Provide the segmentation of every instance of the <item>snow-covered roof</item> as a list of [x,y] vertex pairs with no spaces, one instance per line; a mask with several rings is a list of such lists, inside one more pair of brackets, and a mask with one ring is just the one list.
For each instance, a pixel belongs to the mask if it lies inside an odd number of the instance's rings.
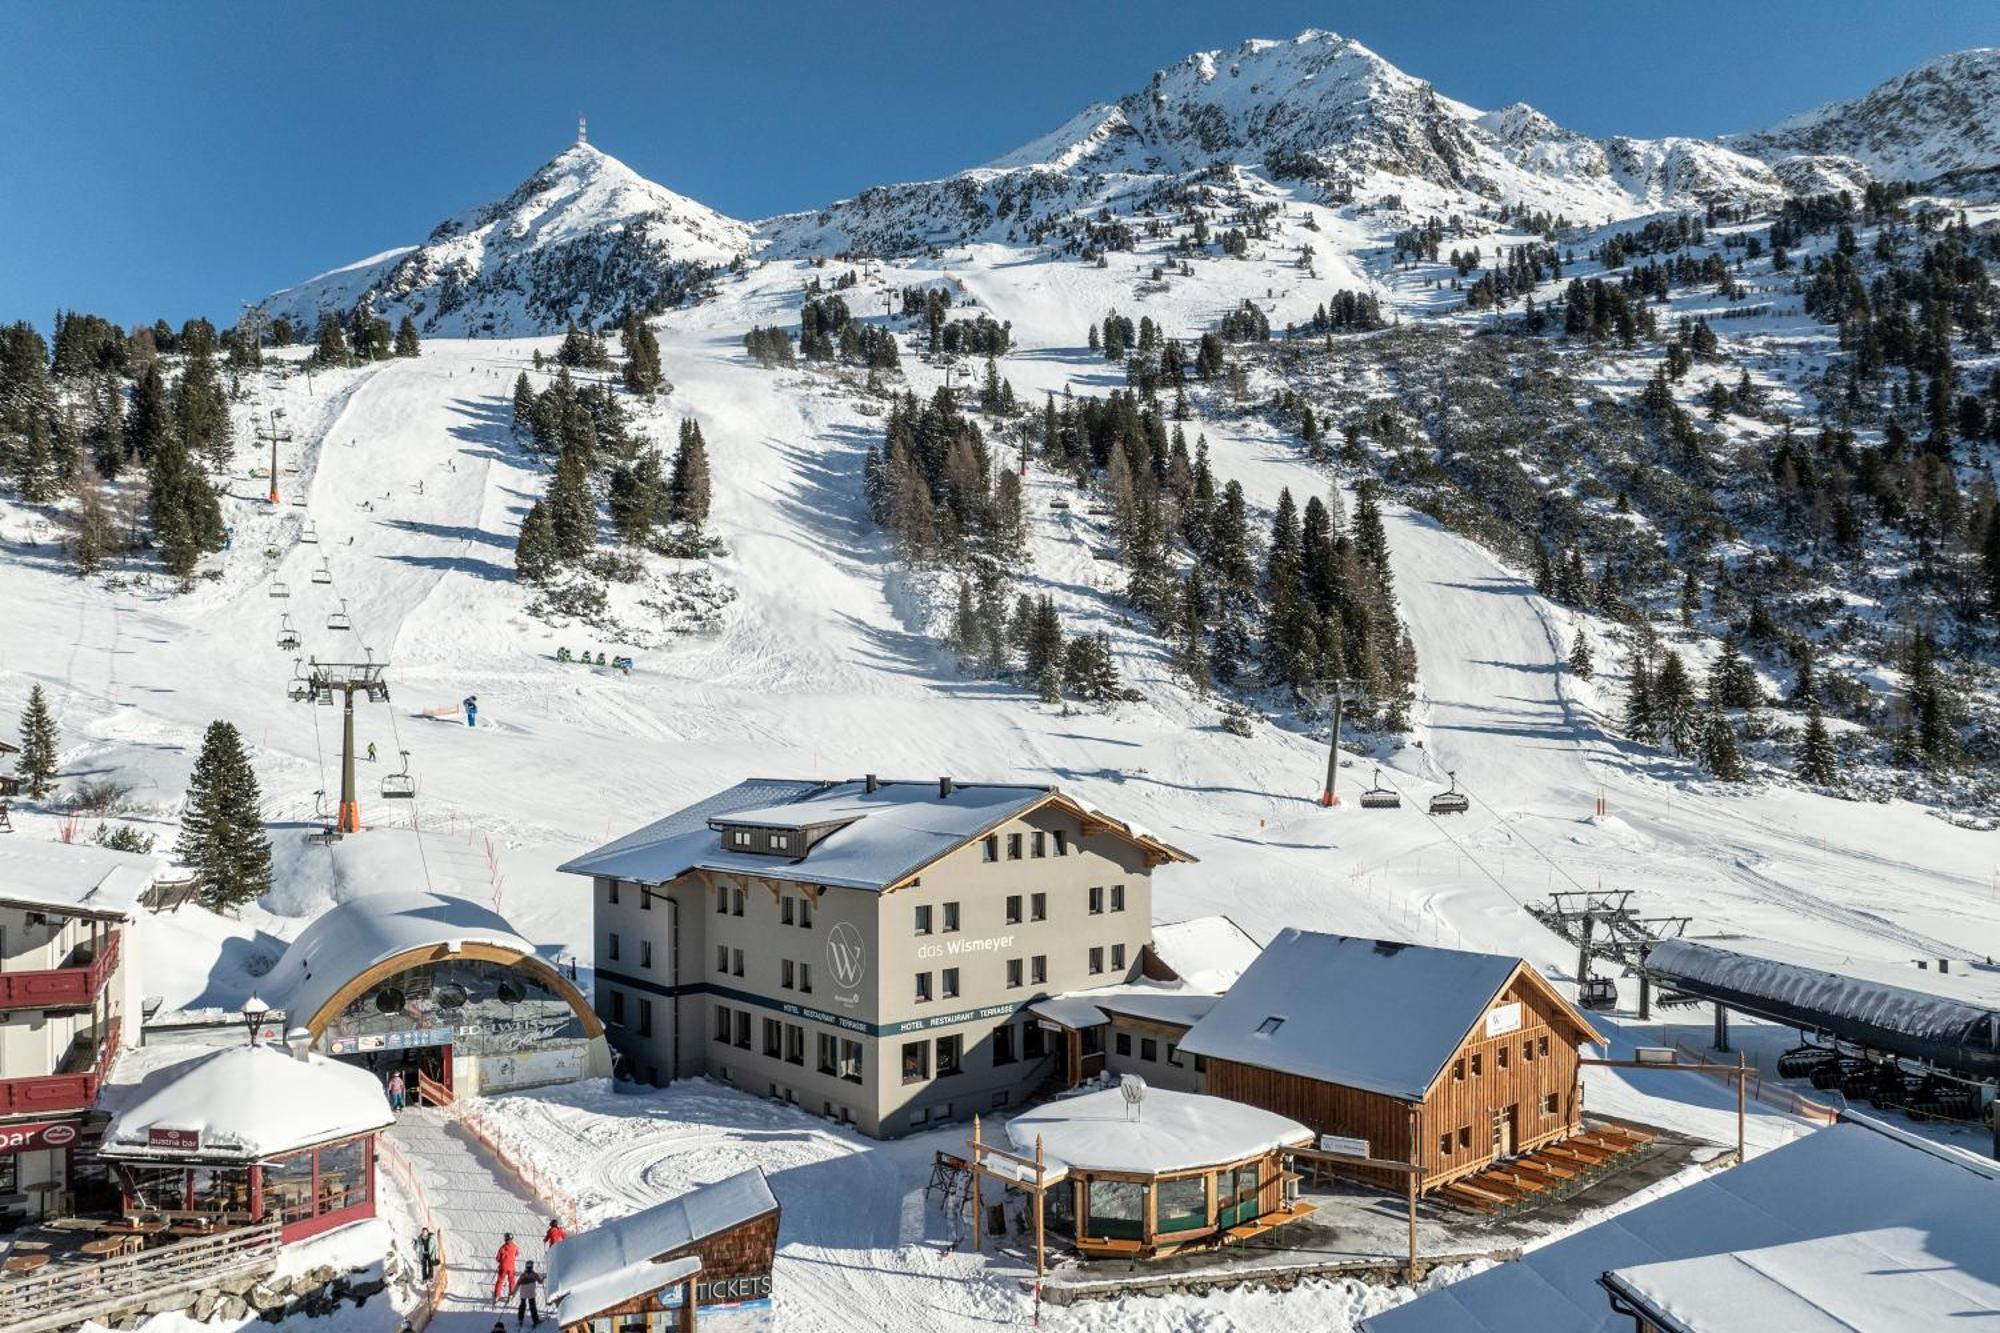
[[[1180,1044],[1186,1052],[1285,1072],[1410,1101],[1419,1101],[1522,962],[1512,957],[1288,929],[1281,932]],[[1580,1019],[1576,1020],[1588,1038],[1602,1039]]]
[[1219,994],[1229,989],[1258,956],[1261,946],[1227,915],[1213,915],[1155,926],[1152,941],[1153,954],[1196,990]]
[[142,893],[156,880],[161,863],[154,856],[120,852],[88,844],[37,841],[19,836],[0,840],[0,902],[77,914],[125,918],[137,913]]
[[1217,1097],[1148,1087],[1135,1117],[1119,1087],[1053,1101],[1015,1116],[1006,1127],[1015,1152],[1032,1157],[1038,1135],[1046,1158],[1071,1171],[1096,1170],[1156,1174],[1241,1160],[1281,1147],[1309,1144],[1314,1137],[1304,1125],[1266,1110]]
[[[369,1071],[314,1054],[301,1061],[283,1046],[246,1044],[221,1048],[197,1047],[188,1059],[161,1064],[159,1052],[133,1084],[114,1081],[102,1100],[114,1110],[103,1134],[103,1154],[123,1158],[215,1159],[235,1162],[264,1159],[293,1150],[385,1128],[393,1119],[382,1084]],[[154,1146],[153,1130],[190,1131],[200,1136],[195,1146]]]
[[1366,1333],[1630,1333],[1632,1316],[1615,1314],[1599,1279],[1609,1272],[1623,1272],[1693,1330],[1748,1329],[1898,1331],[2000,1314],[2000,1165],[1869,1122],[1857,1120],[1815,1133],[1649,1203],[1363,1322]]
[[1967,977],[1906,969],[1891,973],[1879,963],[1835,963],[1842,971],[1686,940],[1669,940],[1653,946],[1647,955],[1646,969],[1667,981],[1692,985],[1755,1009],[1762,1005],[1772,1017],[1789,1020],[1801,1015],[1817,1015],[1841,1033],[1858,1039],[1877,1034],[1898,1035],[1927,1043],[1959,1044],[1970,1042],[1990,1055],[2000,1044],[2000,1007],[1990,999],[1991,987]]
[[293,1025],[306,1024],[341,988],[371,967],[405,953],[458,943],[482,943],[532,956],[536,949],[494,911],[466,899],[428,893],[387,891],[356,897],[336,905],[311,922],[292,943],[260,984],[259,997],[272,1007],[284,1010]]
[[1186,1028],[1197,1022],[1216,1002],[1216,996],[1187,988],[1156,984],[1137,983],[1061,994],[1036,1001],[1030,1007],[1032,1013],[1073,1030],[1106,1023],[1113,1013]]
[[655,1263],[656,1258],[774,1211],[779,1207],[761,1168],[754,1168],[572,1235],[550,1251],[547,1292],[550,1302],[562,1302],[564,1322],[584,1317],[677,1280],[670,1267]]
[[[567,872],[660,885],[696,869],[748,875],[774,875],[826,885],[879,891],[900,882],[939,858],[1061,793],[1053,786],[956,782],[947,796],[937,780],[880,780],[871,791],[866,780],[835,782],[753,779],[715,794],[559,867]],[[730,825],[785,829],[834,828],[797,858],[728,850],[716,829]],[[1134,828],[1090,810],[1088,814],[1175,859],[1190,859]]]

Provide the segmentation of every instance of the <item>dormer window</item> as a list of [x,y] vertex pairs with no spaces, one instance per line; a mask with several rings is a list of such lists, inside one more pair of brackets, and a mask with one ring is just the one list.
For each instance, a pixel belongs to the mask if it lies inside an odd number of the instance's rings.
[[773,851],[784,851],[788,849],[789,843],[789,835],[785,833],[771,833],[770,838],[770,846]]
[[753,839],[750,831],[743,829],[731,830],[731,846],[746,849],[751,847]]
[[1261,1022],[1256,1030],[1257,1035],[1274,1035],[1286,1020],[1280,1016],[1269,1016]]

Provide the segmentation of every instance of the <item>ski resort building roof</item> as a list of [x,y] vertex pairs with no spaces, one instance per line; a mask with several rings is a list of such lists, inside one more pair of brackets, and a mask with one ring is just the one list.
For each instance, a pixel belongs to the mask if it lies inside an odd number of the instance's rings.
[[1029,1006],[1033,1014],[1073,1030],[1101,1025],[1116,1014],[1184,1028],[1192,1026],[1216,1004],[1217,996],[1188,988],[1149,984],[1136,984],[1065,993],[1038,1001]]
[[1990,979],[1906,968],[1860,960],[1822,958],[1814,953],[1758,944],[1759,954],[1688,940],[1668,940],[1651,947],[1645,967],[1658,981],[1773,1020],[1828,1031],[1850,1040],[1980,1075],[2000,1071],[2000,1000]]
[[2000,1315],[2000,1165],[1869,1121],[1850,1119],[1457,1283],[1363,1322],[1366,1333],[1630,1333],[1634,1315],[1613,1310],[1611,1290],[1666,1329],[1697,1333],[1742,1329],[1874,1333],[1949,1326],[1967,1319]]
[[393,1119],[381,1082],[370,1071],[311,1053],[302,1060],[282,1046],[246,1044],[221,1048],[190,1047],[191,1058],[166,1063],[150,1062],[135,1084],[114,1084],[103,1097],[116,1108],[103,1134],[101,1153],[108,1157],[248,1162],[385,1128]]
[[537,950],[496,913],[470,900],[436,894],[389,891],[347,899],[316,918],[295,938],[263,981],[259,997],[272,1006],[285,1010],[291,1025],[308,1025],[352,983],[391,961],[426,951],[456,952],[468,944],[486,945],[507,954],[534,960]]
[[1256,941],[1228,916],[1219,914],[1154,926],[1152,946],[1155,956],[1194,989],[1216,995],[1228,990],[1262,951]]
[[[566,872],[660,885],[696,869],[746,875],[772,875],[775,866],[786,866],[785,877],[838,887],[882,891],[903,883],[943,856],[974,841],[1001,824],[1049,803],[1062,804],[1087,822],[1137,843],[1162,860],[1193,860],[1188,855],[1049,786],[870,779],[837,782],[752,779],[713,795],[560,866]],[[732,828],[799,834],[798,856],[729,849],[720,834]]]
[[1120,1087],[1052,1101],[1015,1116],[1006,1127],[1016,1153],[1032,1157],[1039,1136],[1046,1164],[1045,1181],[1080,1169],[1154,1176],[1247,1159],[1281,1148],[1312,1143],[1313,1135],[1303,1124],[1269,1111],[1217,1097],[1148,1087],[1136,1108],[1127,1102]]
[[116,851],[87,844],[36,841],[22,836],[0,840],[0,902],[35,909],[49,909],[72,915],[125,919],[138,911],[142,894],[155,881],[161,864],[155,857]]
[[701,1271],[700,1259],[691,1256],[663,1265],[657,1259],[776,1211],[779,1205],[760,1167],[754,1168],[572,1235],[550,1251],[547,1276],[549,1301],[563,1303],[562,1320],[566,1323],[612,1307]]
[[[1290,929],[1281,932],[1180,1043],[1182,1051],[1367,1091],[1404,1101],[1421,1101],[1496,998],[1526,966],[1519,958]],[[1585,1040],[1602,1043],[1602,1036],[1557,997]]]

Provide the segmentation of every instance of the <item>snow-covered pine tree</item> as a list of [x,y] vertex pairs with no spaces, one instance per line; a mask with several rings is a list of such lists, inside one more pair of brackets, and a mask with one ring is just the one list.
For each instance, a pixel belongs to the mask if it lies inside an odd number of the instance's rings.
[[1064,685],[1072,696],[1086,702],[1101,703],[1114,701],[1119,695],[1119,680],[1108,636],[1102,630],[1092,634],[1079,636],[1069,642],[1065,650]]
[[532,503],[523,520],[517,539],[515,558],[517,576],[524,581],[538,583],[546,581],[555,573],[558,566],[554,532],[548,506],[540,499]]
[[1569,668],[1579,679],[1589,681],[1594,675],[1594,666],[1589,644],[1582,630],[1576,632],[1567,660]]
[[405,313],[397,325],[393,345],[393,354],[397,357],[413,358],[421,355],[421,346],[419,336],[411,316]]
[[20,726],[21,748],[15,762],[15,770],[30,795],[38,799],[46,795],[57,771],[58,731],[41,685],[36,683],[31,688]]
[[673,519],[698,531],[705,522],[710,508],[711,480],[709,464],[699,423],[692,418],[684,418],[680,425],[678,446],[673,465],[670,484]]
[[1702,763],[1712,776],[1721,781],[1734,783],[1744,781],[1747,775],[1737,744],[1734,730],[1718,703],[1712,701],[1702,725],[1700,747]]
[[1806,704],[1807,718],[1801,734],[1796,760],[1796,772],[1804,780],[1824,786],[1833,786],[1838,780],[1837,754],[1829,736],[1818,699],[1809,697]]
[[1211,683],[1209,656],[1203,632],[1208,600],[1198,571],[1191,571],[1180,585],[1175,630],[1175,665],[1183,673],[1198,696],[1206,697]]
[[196,873],[199,901],[212,909],[241,905],[268,891],[271,880],[271,849],[262,825],[258,781],[234,724],[219,720],[209,724],[190,781],[176,852]]
[[1653,676],[1651,666],[1642,650],[1636,647],[1632,652],[1625,709],[1624,728],[1626,736],[1633,740],[1650,745],[1657,743],[1660,729],[1659,717],[1653,686]]
[[1660,732],[1668,746],[1684,756],[1695,753],[1702,734],[1702,717],[1692,682],[1678,653],[1670,649],[1664,655],[1653,681],[1653,696]]
[[517,443],[527,443],[533,439],[536,419],[537,395],[526,372],[518,373],[513,393],[511,427],[513,437]]
[[1737,648],[1734,634],[1724,637],[1721,651],[1709,673],[1708,687],[1711,697],[1723,708],[1754,708],[1763,702],[1762,692],[1754,669]]
[[172,432],[172,421],[165,384],[156,360],[148,363],[136,382],[129,411],[124,415],[124,452],[126,460],[146,465]]

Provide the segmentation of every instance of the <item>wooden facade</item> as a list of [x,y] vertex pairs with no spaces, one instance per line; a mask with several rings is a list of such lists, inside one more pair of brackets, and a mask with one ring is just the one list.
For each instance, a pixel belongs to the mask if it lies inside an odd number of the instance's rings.
[[[1216,1057],[1207,1060],[1206,1092],[1289,1116],[1319,1133],[1367,1140],[1373,1158],[1419,1164],[1419,1190],[1428,1192],[1500,1160],[1570,1136],[1581,1128],[1582,1101],[1579,1077],[1579,1045],[1603,1039],[1526,963],[1520,964],[1446,1062],[1420,1103]],[[1355,1168],[1351,1174],[1370,1183],[1402,1190],[1404,1179],[1388,1172]]]
[[[690,1256],[701,1261],[698,1275],[664,1284],[661,1288],[604,1311],[593,1311],[576,1318],[561,1316],[563,1333],[691,1333],[700,1326],[700,1314],[722,1307],[768,1311],[772,1295],[772,1277],[781,1212],[775,1208],[740,1224],[697,1239],[690,1244],[650,1257],[662,1266]],[[746,1321],[731,1322],[732,1330],[746,1327]]]

